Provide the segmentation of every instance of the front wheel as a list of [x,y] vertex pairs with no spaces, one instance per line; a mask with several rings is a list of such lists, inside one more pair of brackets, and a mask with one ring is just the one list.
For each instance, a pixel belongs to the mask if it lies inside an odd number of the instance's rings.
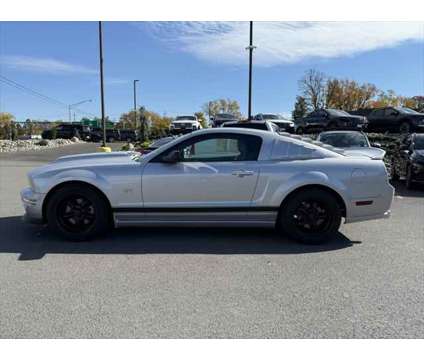
[[108,205],[101,195],[95,191],[82,185],[69,185],[61,188],[53,193],[47,204],[46,213],[48,226],[54,232],[70,240],[77,241],[82,241],[87,240],[106,231],[109,225],[110,215]]
[[310,189],[299,192],[290,197],[283,203],[277,224],[277,228],[299,242],[314,245],[323,243],[331,239],[336,235],[341,223],[341,210],[337,200],[334,195],[326,191],[318,189]]

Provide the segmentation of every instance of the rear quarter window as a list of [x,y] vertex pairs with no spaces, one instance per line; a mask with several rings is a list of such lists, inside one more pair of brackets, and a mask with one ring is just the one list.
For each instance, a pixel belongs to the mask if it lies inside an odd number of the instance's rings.
[[307,159],[322,158],[327,157],[324,150],[312,145],[305,143],[306,144],[297,143],[285,140],[276,140],[273,145],[271,156],[271,160],[286,160]]

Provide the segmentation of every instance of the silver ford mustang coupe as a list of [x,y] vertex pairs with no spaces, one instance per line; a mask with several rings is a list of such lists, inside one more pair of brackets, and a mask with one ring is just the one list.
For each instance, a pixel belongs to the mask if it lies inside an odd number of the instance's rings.
[[85,240],[104,233],[109,227],[140,226],[205,226],[272,227],[301,242],[316,244],[330,239],[338,230],[343,217],[346,223],[389,217],[394,190],[388,181],[386,169],[382,161],[359,157],[349,157],[322,146],[297,139],[295,135],[287,136],[259,130],[235,128],[216,128],[197,131],[178,138],[144,156],[133,153],[120,152],[87,154],[62,157],[53,162],[30,171],[28,175],[30,186],[22,190],[21,196],[28,221],[48,224],[50,229],[71,240]]

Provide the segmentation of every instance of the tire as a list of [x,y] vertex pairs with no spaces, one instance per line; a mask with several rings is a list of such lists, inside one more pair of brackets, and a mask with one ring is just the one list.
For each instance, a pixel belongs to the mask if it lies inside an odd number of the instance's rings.
[[302,127],[298,127],[296,130],[296,134],[302,135],[303,133],[304,135],[304,129]]
[[413,184],[412,173],[411,166],[408,166],[406,176],[406,180],[405,184],[407,189],[409,189],[409,190],[413,188],[414,182]]
[[335,237],[340,226],[342,214],[337,200],[334,195],[324,190],[318,189],[309,189],[298,192],[283,202],[277,222],[277,229],[297,241],[303,243],[310,245],[317,245],[328,241]]
[[85,241],[103,233],[109,228],[110,220],[110,214],[109,207],[104,198],[94,190],[88,187],[79,185],[69,185],[59,189],[53,193],[46,205],[46,214],[48,226],[55,233],[69,240],[76,241]]
[[390,166],[391,164],[390,169],[390,174],[391,180],[396,181],[400,180],[399,179],[399,174],[397,173],[395,164],[393,160],[392,159]]
[[399,127],[399,133],[403,134],[407,134],[410,133],[411,129],[411,125],[409,124],[410,123],[405,121],[401,123]]

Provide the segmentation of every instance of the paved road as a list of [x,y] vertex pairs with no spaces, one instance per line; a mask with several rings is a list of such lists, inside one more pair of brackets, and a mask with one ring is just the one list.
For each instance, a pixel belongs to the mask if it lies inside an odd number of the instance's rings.
[[392,219],[344,225],[338,240],[319,247],[308,247],[280,238],[270,230],[125,229],[114,231],[103,239],[87,243],[71,243],[55,238],[46,229],[21,223],[22,208],[19,202],[18,190],[26,184],[25,173],[31,168],[64,153],[90,151],[96,147],[92,144],[80,144],[64,148],[29,154],[0,155],[0,337],[178,337],[319,338],[384,337],[397,338],[424,337],[424,189],[411,192],[398,183]]

